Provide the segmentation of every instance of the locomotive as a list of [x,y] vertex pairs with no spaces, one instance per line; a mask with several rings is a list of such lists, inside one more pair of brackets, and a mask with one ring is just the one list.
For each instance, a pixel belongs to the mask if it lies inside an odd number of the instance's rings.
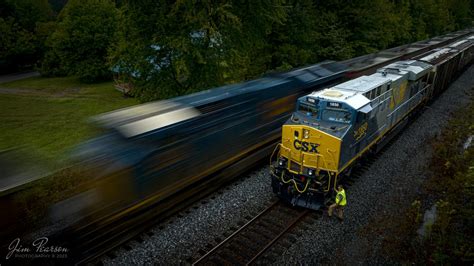
[[294,205],[317,210],[329,201],[338,183],[345,177],[349,176],[356,162],[369,153],[375,153],[403,128],[419,108],[438,95],[474,60],[474,38],[472,36],[443,48],[439,48],[419,56],[414,60],[399,61],[378,69],[374,74],[360,77],[320,91],[313,92],[298,99],[296,110],[282,127],[282,138],[272,156],[277,155],[277,162],[271,167],[272,189],[280,198]]

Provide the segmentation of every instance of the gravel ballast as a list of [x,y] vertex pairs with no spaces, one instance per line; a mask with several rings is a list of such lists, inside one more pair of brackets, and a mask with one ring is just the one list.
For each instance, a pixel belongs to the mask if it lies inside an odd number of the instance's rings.
[[[335,218],[323,217],[299,230],[297,239],[284,251],[270,261],[277,264],[321,263],[354,264],[352,263],[376,264],[397,263],[383,255],[381,243],[388,232],[373,233],[370,229],[377,216],[400,215],[400,210],[411,204],[417,197],[422,183],[425,179],[426,167],[432,151],[428,142],[445,127],[451,114],[471,101],[474,91],[474,66],[472,66],[447,90],[433,103],[425,109],[379,157],[347,191],[348,204],[345,210],[345,219],[342,224]],[[102,262],[107,265],[140,264],[177,264],[190,263],[187,259],[197,254],[200,249],[214,246],[227,233],[240,227],[239,222],[253,216],[277,199],[271,190],[270,184],[269,167],[264,165],[262,168],[204,199],[200,202],[152,229],[149,234],[142,234],[143,242],[132,241],[128,244],[132,249],[128,251],[124,248],[114,251],[115,258],[103,257]]]
[[277,199],[271,190],[268,174],[270,168],[266,166],[253,172],[247,176],[211,195],[171,218],[164,223],[150,230],[153,235],[145,234],[141,237],[145,240],[141,243],[133,241],[129,244],[132,250],[127,251],[123,248],[115,252],[116,258],[112,259],[106,257],[101,261],[106,265],[141,264],[155,263],[178,264],[189,263],[188,259],[197,254],[199,250],[209,244],[213,246],[217,244],[216,238],[224,239],[224,234],[231,232],[240,227],[238,223],[254,216]]

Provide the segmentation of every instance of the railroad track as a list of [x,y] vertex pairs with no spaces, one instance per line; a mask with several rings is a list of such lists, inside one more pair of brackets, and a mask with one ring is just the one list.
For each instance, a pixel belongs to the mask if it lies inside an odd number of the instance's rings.
[[306,209],[298,209],[288,205],[280,201],[276,201],[245,224],[193,263],[193,265],[220,265],[224,264],[241,265],[248,265],[254,262],[270,248],[275,243],[303,219],[310,211]]
[[[286,234],[306,216],[310,213],[310,210],[298,208],[284,203],[280,201],[276,201],[226,238],[193,263],[193,265],[230,265],[248,265],[253,263],[259,258],[284,235]],[[343,179],[342,184],[349,187],[365,173],[398,138],[401,134],[395,133],[380,150],[376,153],[366,157],[355,169],[349,178]]]

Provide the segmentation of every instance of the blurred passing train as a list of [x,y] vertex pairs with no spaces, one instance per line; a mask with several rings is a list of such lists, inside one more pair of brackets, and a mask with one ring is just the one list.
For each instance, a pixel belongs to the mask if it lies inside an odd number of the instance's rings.
[[[267,155],[269,151],[260,149],[267,144],[276,142],[280,133],[280,128],[294,107],[295,100],[304,94],[341,80],[344,76],[345,67],[335,62],[331,62],[300,69],[287,73],[259,79],[241,84],[227,86],[169,100],[149,103],[104,114],[95,118],[94,122],[105,130],[106,134],[80,145],[77,155],[85,159],[89,169],[95,174],[95,187],[97,197],[103,207],[103,211],[118,210],[125,212],[124,208],[137,209],[137,202],[141,207],[157,202],[186,189],[198,186],[211,174],[221,171],[224,176],[212,182],[217,185],[241,169],[257,162],[260,157]],[[98,211],[97,205],[93,205],[94,211]]]
[[437,49],[416,57],[416,60],[399,61],[378,69],[374,74],[357,78],[301,97],[297,101],[296,110],[282,128],[282,137],[277,155],[278,161],[272,168],[272,189],[279,197],[295,205],[318,210],[327,200],[343,177],[350,175],[352,168],[360,158],[369,153],[376,152],[407,124],[409,118],[415,115],[417,110],[442,92],[474,60],[474,35],[442,48]]

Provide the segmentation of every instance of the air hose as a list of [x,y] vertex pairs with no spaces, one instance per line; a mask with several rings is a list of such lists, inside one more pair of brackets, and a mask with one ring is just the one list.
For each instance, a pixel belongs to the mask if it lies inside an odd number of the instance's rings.
[[284,177],[284,171],[282,171],[281,177],[280,177],[282,182],[286,184],[291,183],[289,182],[293,182],[294,184],[295,189],[300,193],[304,193],[307,190],[309,183],[310,180],[308,179],[306,182],[305,186],[303,190],[300,190],[298,187],[298,185],[294,179],[287,180],[289,181],[284,180],[283,175]]

